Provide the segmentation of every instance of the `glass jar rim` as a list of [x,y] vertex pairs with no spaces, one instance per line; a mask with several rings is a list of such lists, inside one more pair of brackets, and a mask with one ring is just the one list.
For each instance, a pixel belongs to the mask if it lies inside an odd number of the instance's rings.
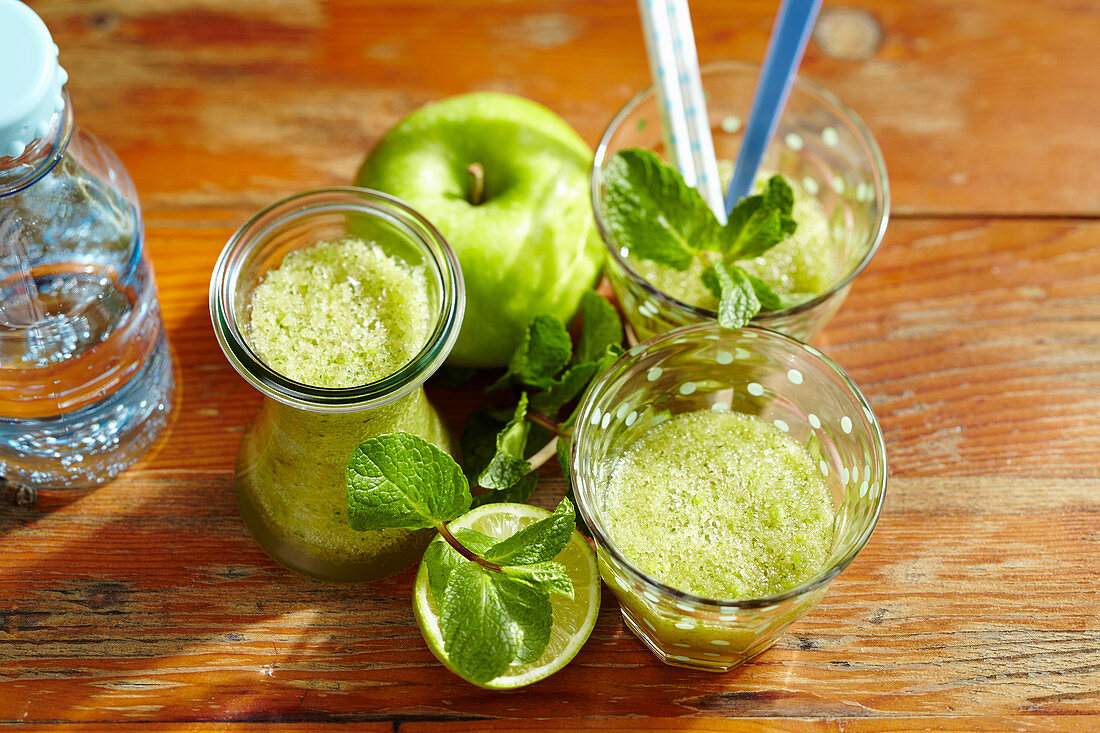
[[586,491],[590,483],[578,474],[580,437],[590,426],[590,414],[597,399],[609,385],[641,358],[684,336],[703,335],[722,330],[715,321],[679,327],[658,335],[628,350],[596,379],[578,409],[575,425],[580,426],[571,443],[569,469],[578,512],[586,523],[598,547],[609,553],[618,565],[626,570],[632,581],[655,593],[670,597],[676,601],[708,609],[758,609],[774,606],[810,593],[826,585],[848,566],[867,543],[877,524],[884,504],[888,472],[885,444],[880,425],[862,391],[840,366],[820,350],[783,333],[759,326],[749,325],[735,332],[753,338],[771,339],[784,345],[803,360],[812,363],[837,376],[870,425],[875,460],[881,466],[878,497],[872,515],[852,547],[805,581],[774,595],[749,599],[711,599],[672,587],[648,574],[622,553],[604,529],[598,512],[589,504]]
[[[403,397],[422,385],[444,362],[456,341],[464,314],[465,290],[459,262],[453,250],[430,221],[402,200],[388,194],[360,187],[345,186],[313,189],[290,195],[262,209],[236,231],[220,253],[211,276],[209,306],[215,334],[226,357],[239,374],[265,395],[291,407],[319,412],[351,412],[380,407]],[[362,385],[338,388],[317,387],[293,380],[272,369],[254,352],[238,325],[230,307],[234,286],[241,273],[241,259],[265,242],[268,235],[286,223],[318,213],[331,213],[340,211],[354,212],[381,217],[399,228],[423,249],[437,270],[442,284],[439,310],[434,329],[419,352],[395,372],[379,380]]]
[[[760,312],[752,321],[766,327],[770,321],[777,321],[815,308],[849,285],[867,266],[881,244],[888,224],[890,207],[890,191],[885,162],[878,144],[863,121],[854,111],[831,92],[815,82],[801,75],[796,75],[791,88],[806,92],[832,106],[853,125],[869,156],[874,174],[876,198],[882,195],[873,227],[870,247],[861,259],[846,275],[835,282],[825,291],[807,300],[784,309]],[[611,138],[628,116],[644,101],[657,92],[651,84],[635,94],[615,115],[604,132],[595,150],[590,177],[590,200],[596,225],[606,249],[630,279],[664,306],[673,309],[686,311],[693,320],[718,319],[716,311],[684,302],[661,291],[634,270],[618,248],[612,245],[613,239],[603,220],[600,205],[600,173],[607,156]],[[741,61],[721,61],[703,65],[700,70],[703,78],[710,72],[729,72],[759,74],[760,65]]]

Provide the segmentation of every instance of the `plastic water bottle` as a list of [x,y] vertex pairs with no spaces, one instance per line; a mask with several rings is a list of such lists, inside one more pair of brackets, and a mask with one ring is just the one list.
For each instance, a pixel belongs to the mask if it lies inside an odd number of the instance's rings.
[[146,451],[167,423],[173,388],[172,367],[159,310],[152,270],[143,250],[144,229],[137,195],[128,174],[114,153],[94,137],[76,127],[56,47],[44,22],[21,1],[0,0],[0,477],[36,488],[75,488],[97,485],[114,477]]

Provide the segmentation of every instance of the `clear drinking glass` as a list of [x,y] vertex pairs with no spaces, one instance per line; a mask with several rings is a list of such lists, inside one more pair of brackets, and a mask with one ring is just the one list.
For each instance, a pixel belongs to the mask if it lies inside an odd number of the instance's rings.
[[[870,537],[882,508],[888,473],[881,430],[865,398],[843,370],[822,353],[783,334],[750,326],[738,331],[724,330],[714,322],[676,329],[632,348],[596,381],[580,408],[572,445],[571,472],[578,510],[595,539],[601,574],[618,599],[625,623],[664,663],[722,672],[743,663],[768,648],[790,624],[816,606],[832,580],[851,562]],[[621,552],[609,534],[603,518],[605,492],[610,472],[626,448],[650,427],[672,415],[706,409],[728,409],[757,417],[788,432],[811,453],[827,483],[835,505],[834,539],[827,562],[814,577],[776,596],[747,600],[708,599],[675,589],[648,575]]]
[[[421,387],[447,357],[457,337],[464,309],[464,288],[457,258],[442,237],[428,221],[396,198],[364,189],[347,187],[311,191],[292,196],[265,209],[235,233],[220,255],[211,278],[210,305],[215,332],[227,359],[244,378],[266,396],[259,413],[243,437],[237,458],[235,488],[243,521],[259,544],[282,565],[308,576],[331,581],[371,580],[398,572],[416,562],[434,533],[397,530],[358,533],[346,523],[346,464],[352,452],[363,440],[399,430],[416,434],[453,453],[455,444]],[[434,320],[430,337],[417,355],[393,374],[367,385],[335,389],[315,387],[291,380],[268,367],[250,347],[248,332],[250,295],[268,270],[277,267],[288,252],[324,241],[339,240],[351,236],[375,242],[389,254],[426,269]]]
[[[819,201],[828,219],[829,235],[837,242],[843,258],[836,281],[824,293],[784,310],[760,313],[752,322],[806,340],[815,336],[841,305],[853,280],[871,260],[885,232],[889,210],[889,191],[885,164],[875,140],[857,115],[827,90],[801,77],[796,77],[776,134],[767,151],[760,169],[784,175]],[[633,97],[613,119],[596,149],[591,179],[592,203],[597,225],[607,249],[607,274],[639,341],[681,325],[716,319],[716,312],[680,301],[656,288],[631,267],[627,248],[615,239],[607,223],[602,170],[619,150],[638,147],[664,154],[660,108],[652,86]],[[702,81],[718,160],[736,160],[760,67],[744,63],[726,62],[702,67]]]

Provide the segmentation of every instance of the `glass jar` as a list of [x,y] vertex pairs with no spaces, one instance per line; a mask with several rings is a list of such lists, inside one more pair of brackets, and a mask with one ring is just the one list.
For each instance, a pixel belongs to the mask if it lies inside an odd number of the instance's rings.
[[118,157],[98,139],[75,126],[71,101],[64,86],[68,75],[57,63],[57,50],[44,23],[23,3],[0,0],[0,197],[0,476],[36,488],[84,488],[108,481],[139,458],[165,428],[172,403],[173,383],[171,359],[160,315],[153,273],[144,249],[144,227],[135,187]]
[[[836,576],[854,559],[869,539],[883,507],[888,473],[883,435],[868,402],[843,370],[822,353],[781,333],[749,326],[737,331],[722,329],[714,322],[679,328],[633,347],[595,381],[579,409],[572,446],[571,473],[578,511],[590,529],[596,545],[601,575],[618,599],[625,623],[664,663],[719,672],[736,667],[768,648],[789,626],[817,605]],[[700,410],[732,411],[757,417],[789,434],[811,454],[828,486],[834,505],[833,541],[826,562],[812,577],[771,597],[737,600],[705,598],[673,588],[644,571],[618,548],[604,521],[605,491],[617,458],[647,430],[674,415]]]
[[[792,307],[759,313],[752,322],[807,341],[817,334],[841,305],[853,281],[873,257],[885,233],[889,212],[889,188],[885,165],[876,142],[859,117],[830,92],[801,77],[796,77],[775,135],[767,150],[761,169],[782,175],[819,203],[826,216],[828,235],[840,258],[835,281],[826,290]],[[631,266],[628,248],[616,240],[609,225],[604,200],[603,169],[618,150],[638,147],[663,153],[661,114],[656,94],[651,86],[634,96],[613,119],[596,149],[590,184],[594,214],[607,251],[607,274],[638,341],[676,327],[716,319],[716,312],[681,301],[653,285]],[[703,66],[701,73],[717,159],[736,161],[760,67],[743,63],[727,62]]]
[[[259,544],[282,565],[308,576],[329,581],[374,580],[397,572],[416,563],[433,534],[429,531],[386,530],[379,532],[356,532],[346,521],[346,464],[358,444],[378,435],[399,431],[414,433],[453,453],[455,447],[446,427],[425,396],[422,385],[443,363],[457,338],[464,310],[464,289],[458,262],[445,240],[428,221],[398,199],[365,189],[347,187],[316,190],[294,195],[263,210],[234,234],[218,258],[211,281],[210,306],[215,332],[225,355],[237,371],[265,396],[262,407],[241,441],[235,473],[235,489],[243,521]],[[248,329],[251,294],[268,270],[276,268],[288,252],[322,241],[334,241],[351,236],[376,243],[388,254],[425,269],[434,321],[426,343],[416,356],[393,374],[366,385],[344,388],[322,388],[296,382],[269,368],[250,346]]]

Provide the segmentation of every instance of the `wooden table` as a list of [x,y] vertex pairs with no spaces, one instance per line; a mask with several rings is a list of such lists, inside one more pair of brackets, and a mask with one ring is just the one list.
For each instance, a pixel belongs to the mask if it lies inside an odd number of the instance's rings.
[[[212,263],[231,232],[258,208],[292,191],[349,181],[364,153],[389,125],[423,102],[478,88],[530,96],[556,110],[593,144],[621,103],[647,83],[646,59],[634,2],[215,0],[33,1],[61,48],[80,124],[102,136],[123,158],[142,196],[163,312],[176,360],[177,398],[168,438],[120,479],[94,492],[32,495],[7,486],[0,512],[0,722],[43,728],[82,722],[138,730],[251,728],[314,730],[331,723],[355,723],[369,731],[645,729],[987,729],[1094,730],[1100,728],[1100,120],[1100,6],[1082,1],[894,0],[827,2],[803,69],[854,107],[882,144],[895,202],[885,243],[818,343],[849,371],[871,400],[886,433],[891,472],[885,512],[870,543],[817,609],[755,662],[725,675],[663,667],[626,630],[608,593],[591,641],[566,670],[525,690],[504,694],[475,689],[440,667],[421,641],[410,608],[411,574],[357,588],[318,584],[281,570],[253,543],[238,519],[230,480],[236,445],[260,398],[228,365],[213,339],[205,297]],[[762,58],[775,2],[698,0],[692,3],[702,60]],[[540,500],[552,502],[563,483],[546,478]]]

